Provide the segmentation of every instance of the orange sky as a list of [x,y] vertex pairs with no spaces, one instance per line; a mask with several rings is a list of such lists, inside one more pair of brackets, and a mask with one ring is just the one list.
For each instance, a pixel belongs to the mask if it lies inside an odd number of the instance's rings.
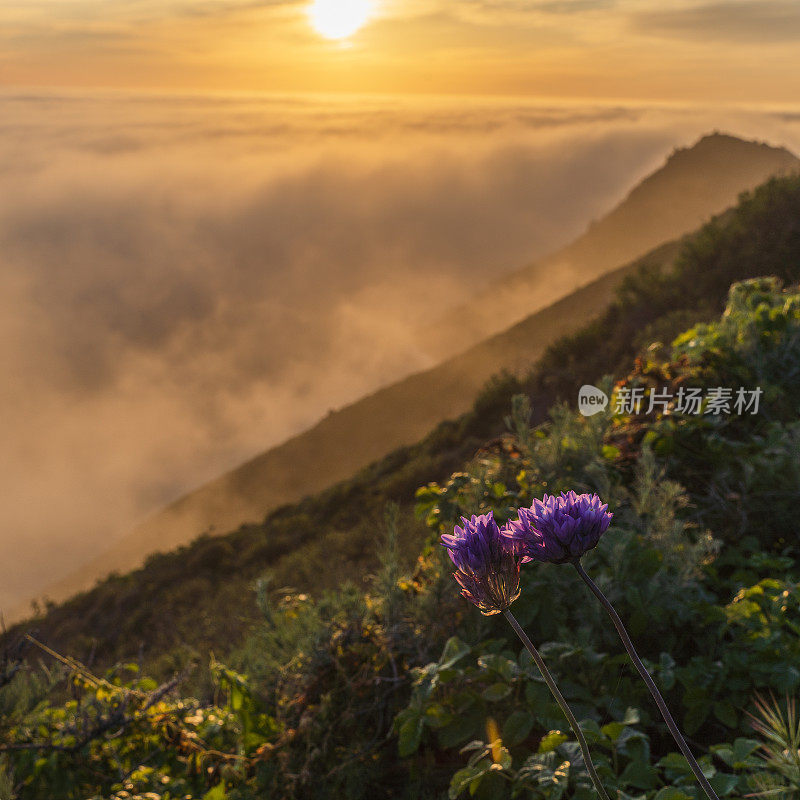
[[0,86],[99,87],[198,90],[516,94],[571,98],[621,98],[646,100],[792,103],[800,96],[800,4],[795,0],[678,0],[374,0],[369,23],[344,42],[326,40],[312,28],[307,13],[312,0],[5,0],[0,3]]

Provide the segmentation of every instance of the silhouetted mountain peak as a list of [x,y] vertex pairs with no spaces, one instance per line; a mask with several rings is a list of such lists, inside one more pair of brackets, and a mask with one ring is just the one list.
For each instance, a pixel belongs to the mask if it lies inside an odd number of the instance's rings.
[[[688,232],[735,204],[740,194],[759,185],[770,177],[785,175],[800,168],[800,161],[788,150],[716,132],[701,137],[693,146],[675,149],[662,166],[645,178],[610,212],[590,225],[583,235],[561,250],[493,282],[489,291],[457,308],[445,312],[419,339],[420,346],[432,356],[440,358],[453,354],[454,350],[474,343],[524,318],[619,265],[632,261],[649,250]],[[464,317],[471,319],[468,331],[462,324]]]
[[680,207],[684,216],[691,207],[706,207],[716,193],[738,192],[742,183],[759,182],[769,175],[783,174],[798,167],[798,159],[785,148],[772,146],[763,142],[746,140],[716,131],[701,137],[693,146],[677,148],[669,155],[663,166],[639,183],[621,204],[602,221],[612,219],[632,203],[649,203],[649,195],[658,194],[657,200],[661,213],[670,213],[669,206],[676,206],[664,192],[673,191],[702,193],[698,199],[682,194]]
[[794,156],[784,147],[776,147],[764,142],[743,139],[736,136],[718,131],[714,131],[702,136],[694,145],[676,148],[668,158],[665,167],[681,161],[691,164],[695,159],[700,158],[706,160],[715,156],[725,158],[738,157],[743,154],[750,155],[759,151],[765,154],[782,154],[790,160],[795,160]]

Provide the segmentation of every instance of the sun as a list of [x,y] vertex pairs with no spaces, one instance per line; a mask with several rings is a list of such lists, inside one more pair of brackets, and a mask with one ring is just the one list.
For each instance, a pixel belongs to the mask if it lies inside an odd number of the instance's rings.
[[309,8],[308,12],[312,25],[323,36],[330,39],[344,39],[350,36],[360,29],[367,21],[373,6],[373,0],[315,0]]

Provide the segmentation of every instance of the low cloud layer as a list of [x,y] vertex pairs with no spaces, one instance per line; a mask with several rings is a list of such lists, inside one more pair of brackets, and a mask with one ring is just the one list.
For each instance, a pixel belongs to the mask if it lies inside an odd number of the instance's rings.
[[[311,424],[328,411],[430,362],[411,345],[414,330],[475,292],[490,291],[492,279],[569,241],[663,160],[673,145],[684,145],[714,125],[694,112],[498,103],[404,103],[208,97],[95,96],[0,96],[0,333],[3,517],[0,539],[0,608],[7,608],[69,572],[168,500]],[[733,121],[746,136],[758,131],[791,146],[797,119],[741,115]]]
[[800,5],[794,0],[730,0],[723,2],[694,4],[681,7],[641,10],[632,16],[634,32],[683,40],[698,40],[704,42],[749,43],[761,45],[787,43],[796,43],[800,38]]

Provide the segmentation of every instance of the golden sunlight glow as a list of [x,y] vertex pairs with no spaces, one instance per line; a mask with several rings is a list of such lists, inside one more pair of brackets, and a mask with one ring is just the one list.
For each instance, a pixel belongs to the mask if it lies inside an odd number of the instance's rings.
[[309,16],[314,27],[322,36],[332,39],[343,39],[349,37],[361,28],[367,20],[373,7],[373,0],[315,0],[308,10]]

